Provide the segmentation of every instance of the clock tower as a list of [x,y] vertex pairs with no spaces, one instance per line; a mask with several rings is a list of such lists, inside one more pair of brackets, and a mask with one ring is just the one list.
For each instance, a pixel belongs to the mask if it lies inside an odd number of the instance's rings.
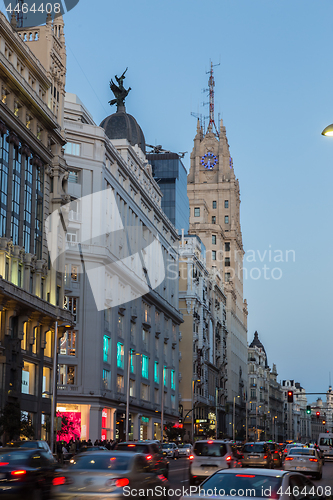
[[[243,258],[244,254],[240,221],[240,195],[239,182],[235,175],[225,128],[221,119],[219,132],[216,128],[212,111],[214,105],[212,88],[214,84],[211,67],[209,83],[210,89],[210,120],[206,133],[198,120],[194,145],[191,155],[191,165],[188,177],[187,192],[190,204],[190,233],[199,236],[206,248],[206,259],[207,267],[213,273],[218,273],[224,283],[224,292],[227,298],[226,311],[227,346],[227,380],[223,381],[219,390],[225,390],[228,403],[226,410],[228,414],[226,432],[231,437],[233,433],[233,408],[235,404],[236,425],[245,409],[247,380],[247,303],[243,296]],[[242,428],[235,428],[236,435]]]

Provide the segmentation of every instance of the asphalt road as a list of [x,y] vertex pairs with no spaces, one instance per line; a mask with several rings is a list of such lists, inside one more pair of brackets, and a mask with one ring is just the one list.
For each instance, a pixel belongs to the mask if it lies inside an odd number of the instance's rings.
[[[187,458],[182,458],[174,460],[170,459],[169,472],[169,476],[170,488],[174,490],[182,490],[189,487],[189,462]],[[321,480],[317,480],[310,477],[316,487],[321,485],[323,488],[323,493],[329,493],[333,499],[333,461],[331,462],[326,462],[323,468],[323,476]],[[175,494],[168,500],[174,500],[179,499],[181,495]]]

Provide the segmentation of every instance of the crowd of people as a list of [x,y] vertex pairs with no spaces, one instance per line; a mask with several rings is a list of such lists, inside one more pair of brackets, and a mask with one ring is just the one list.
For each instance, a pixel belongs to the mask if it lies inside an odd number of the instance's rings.
[[119,440],[100,440],[96,439],[94,443],[90,439],[86,440],[75,439],[71,439],[67,444],[65,441],[57,441],[56,448],[57,457],[59,462],[63,463],[65,459],[78,453],[83,449],[94,446],[98,446],[103,447],[109,450],[114,449]]

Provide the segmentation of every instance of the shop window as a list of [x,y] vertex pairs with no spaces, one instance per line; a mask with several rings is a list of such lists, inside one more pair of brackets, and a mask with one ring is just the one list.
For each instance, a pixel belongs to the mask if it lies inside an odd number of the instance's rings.
[[21,392],[24,394],[36,395],[35,387],[36,385],[36,366],[35,364],[24,361],[24,365],[22,371],[22,379]]
[[76,352],[76,333],[75,331],[67,330],[64,334],[64,335],[60,340],[60,354],[63,355],[68,355],[75,356]]

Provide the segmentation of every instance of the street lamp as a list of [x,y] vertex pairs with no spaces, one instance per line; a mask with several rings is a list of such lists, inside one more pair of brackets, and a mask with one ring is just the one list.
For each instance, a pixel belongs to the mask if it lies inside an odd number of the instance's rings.
[[165,370],[174,368],[172,367],[174,366],[163,366],[162,375],[162,389],[161,408],[161,435],[160,440],[162,444],[163,442],[163,435],[164,417],[164,374]]
[[128,355],[127,376],[127,384],[126,405],[126,431],[125,429],[126,441],[130,440],[129,439],[129,408],[130,388],[130,375],[131,355],[133,354],[137,355],[141,355],[141,354],[130,348],[128,351]]
[[322,131],[322,133],[321,134],[325,136],[326,136],[330,137],[333,136],[333,124],[332,124],[328,126]]
[[232,427],[233,433],[233,441],[235,441],[235,402],[237,398],[240,398],[239,394],[238,396],[234,396],[233,403],[233,423]]

